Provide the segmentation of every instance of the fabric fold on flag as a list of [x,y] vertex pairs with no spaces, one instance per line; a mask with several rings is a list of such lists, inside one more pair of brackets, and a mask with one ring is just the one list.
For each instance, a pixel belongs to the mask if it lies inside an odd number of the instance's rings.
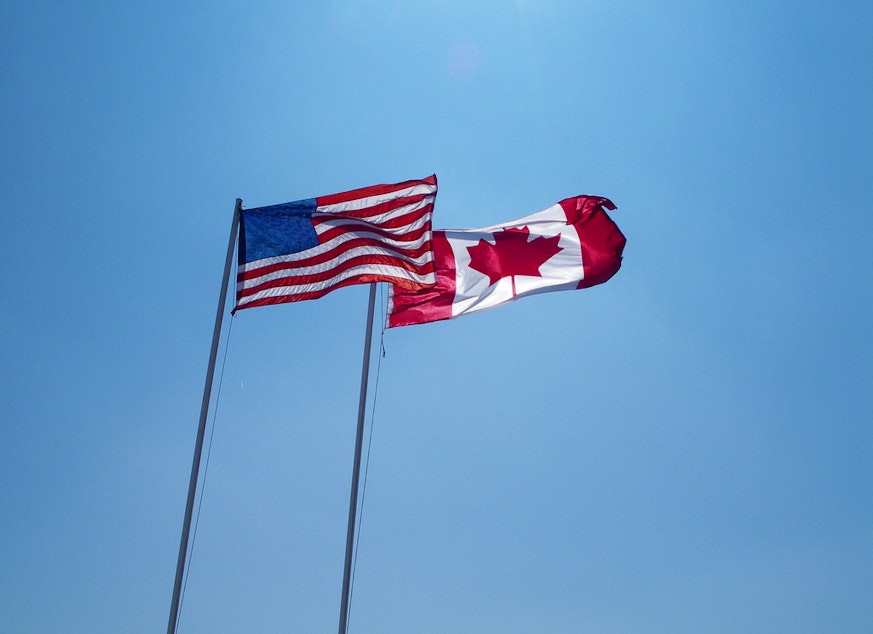
[[437,178],[433,175],[427,178],[386,185],[377,185],[326,196],[269,206],[243,210],[240,216],[236,305],[233,312],[245,308],[320,298],[334,289],[354,284],[388,282],[400,289],[411,291],[433,286],[436,282],[432,244],[432,214],[437,191]]
[[523,296],[552,291],[584,288],[607,282],[620,268],[626,238],[603,208],[615,210],[615,205],[609,199],[595,196],[579,196],[566,199],[538,213],[504,224],[469,230],[437,230],[432,233],[437,282],[433,287],[414,289],[393,288],[389,294],[387,327],[395,327],[444,320],[496,307]]

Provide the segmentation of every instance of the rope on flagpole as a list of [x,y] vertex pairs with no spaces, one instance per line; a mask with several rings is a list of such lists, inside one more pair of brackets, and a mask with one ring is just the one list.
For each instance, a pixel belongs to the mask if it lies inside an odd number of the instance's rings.
[[[349,594],[349,612],[351,612],[351,605],[353,594],[357,559],[363,516],[364,504],[366,497],[369,465],[375,421],[375,417],[382,358],[386,356],[384,342],[385,330],[384,301],[379,302],[383,306],[382,327],[380,337],[380,347],[381,353],[378,359],[374,384],[373,401],[371,408],[370,421],[367,450],[365,459],[360,506],[356,536]],[[380,285],[380,299],[382,299],[384,285]]]
[[221,368],[214,407],[210,433],[199,496],[198,504],[193,526],[190,546],[187,557],[186,572],[180,597],[179,606],[179,615],[177,621],[177,630],[179,621],[181,617],[194,551],[203,501],[206,491],[207,479],[214,437],[216,422],[228,352],[232,327],[236,317],[232,315],[228,328]]

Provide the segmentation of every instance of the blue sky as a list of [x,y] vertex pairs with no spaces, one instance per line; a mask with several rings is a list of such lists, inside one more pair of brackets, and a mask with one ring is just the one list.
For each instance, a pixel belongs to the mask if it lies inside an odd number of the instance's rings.
[[[213,319],[234,199],[252,207],[438,174],[436,227],[477,227],[525,216],[578,193],[608,196],[620,207],[612,216],[628,238],[623,268],[609,283],[589,290],[538,295],[487,313],[385,332],[370,453],[350,624],[350,632],[869,632],[873,626],[873,371],[873,287],[869,267],[873,162],[873,8],[861,2],[448,2],[196,3],[8,2],[0,5],[0,190],[3,206],[0,356],[0,630],[7,632],[152,632],[165,630]],[[195,548],[179,632],[334,632],[338,616],[367,291],[356,286],[312,302],[242,311],[233,319]]]

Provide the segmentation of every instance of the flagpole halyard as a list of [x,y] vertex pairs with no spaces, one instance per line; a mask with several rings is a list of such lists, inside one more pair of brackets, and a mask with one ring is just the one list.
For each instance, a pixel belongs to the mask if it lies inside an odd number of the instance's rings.
[[242,200],[237,197],[235,205],[220,293],[210,353],[195,447],[179,551],[168,625],[167,634],[175,634],[178,621],[179,605],[192,518],[207,418],[219,342],[235,244],[241,211]]
[[370,287],[368,311],[366,326],[360,394],[355,447],[354,461],[351,487],[343,582],[338,634],[347,634],[351,570],[355,530],[355,522],[358,500],[358,490],[367,393],[376,291],[376,283],[371,283]]

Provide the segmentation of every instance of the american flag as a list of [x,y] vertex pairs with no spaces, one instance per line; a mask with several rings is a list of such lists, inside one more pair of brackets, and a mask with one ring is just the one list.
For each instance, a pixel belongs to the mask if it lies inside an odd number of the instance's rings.
[[415,290],[435,285],[436,278],[433,260],[431,219],[437,190],[436,175],[427,178],[389,185],[377,185],[331,195],[276,205],[243,210],[240,218],[236,310],[252,307],[318,298],[339,287],[370,282],[389,282],[403,289]]

